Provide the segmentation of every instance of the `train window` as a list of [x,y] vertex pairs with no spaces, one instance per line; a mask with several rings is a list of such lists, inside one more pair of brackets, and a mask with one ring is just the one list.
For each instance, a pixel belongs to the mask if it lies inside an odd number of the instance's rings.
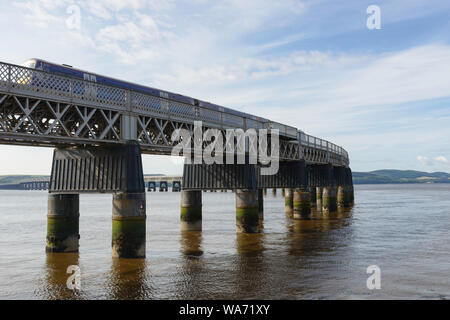
[[85,72],[84,76],[84,80],[90,81],[93,82],[97,82],[96,76],[94,75],[86,74]]

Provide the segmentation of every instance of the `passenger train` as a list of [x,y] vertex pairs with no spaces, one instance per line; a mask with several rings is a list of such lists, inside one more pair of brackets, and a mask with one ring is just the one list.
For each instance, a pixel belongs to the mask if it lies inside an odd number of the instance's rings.
[[[63,64],[62,65],[50,62],[40,59],[31,59],[22,64],[25,67],[46,72],[57,75],[73,77],[77,79],[120,88],[134,91],[159,97],[164,97],[176,101],[192,105],[197,105],[204,108],[217,111],[224,112],[238,116],[247,118],[264,123],[270,122],[269,120],[214,104],[178,94],[164,91],[157,89],[132,83],[104,76],[74,68],[71,66]],[[84,85],[80,84],[76,87],[72,89],[75,91],[81,93],[85,91]],[[102,94],[101,89],[95,93],[100,97]]]

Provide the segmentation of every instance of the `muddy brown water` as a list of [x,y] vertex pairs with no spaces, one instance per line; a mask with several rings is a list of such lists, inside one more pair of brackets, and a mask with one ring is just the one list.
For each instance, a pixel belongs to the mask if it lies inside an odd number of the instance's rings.
[[[262,233],[250,235],[238,235],[235,231],[235,199],[233,193],[203,193],[203,232],[180,233],[179,227],[180,193],[147,193],[147,258],[138,260],[112,259],[111,254],[111,214],[112,200],[110,195],[82,195],[80,199],[80,252],[76,254],[45,254],[47,193],[40,191],[0,191],[0,299],[398,299],[448,299],[450,295],[450,184],[414,185],[355,185],[356,204],[352,209],[325,216],[315,211],[310,220],[294,221],[284,214],[284,201],[279,190],[275,198],[270,191],[265,199],[265,219]],[[68,265],[79,265],[81,273],[81,290],[70,291],[65,284],[69,276],[66,272]],[[381,271],[381,290],[368,290],[366,283],[368,276],[366,270],[369,265],[378,265]]]

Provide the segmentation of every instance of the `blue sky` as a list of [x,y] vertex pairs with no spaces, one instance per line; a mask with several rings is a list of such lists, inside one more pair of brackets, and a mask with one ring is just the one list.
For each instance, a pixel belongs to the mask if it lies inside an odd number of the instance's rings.
[[[341,145],[349,151],[353,171],[366,171],[386,168],[450,172],[450,2],[427,0],[352,0],[344,1],[322,0],[218,0],[214,1],[202,0],[79,0],[17,0],[0,2],[0,26],[2,42],[0,60],[13,63],[21,63],[31,57],[37,57],[191,96],[255,114],[297,127],[312,135],[319,136]],[[2,157],[1,174],[26,173],[49,174],[52,149],[0,146]],[[181,167],[162,157],[143,156],[145,173],[181,173]],[[378,5],[381,10],[381,30],[369,30],[366,26],[368,5]],[[80,30],[67,25],[68,10],[73,4],[80,8]]]

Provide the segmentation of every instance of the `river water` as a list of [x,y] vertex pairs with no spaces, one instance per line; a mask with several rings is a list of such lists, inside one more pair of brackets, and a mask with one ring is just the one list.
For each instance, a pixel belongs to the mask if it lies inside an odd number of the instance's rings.
[[[265,199],[265,220],[261,234],[239,235],[235,232],[235,199],[233,193],[203,193],[203,232],[181,233],[179,229],[179,193],[147,193],[147,258],[138,260],[112,259],[111,254],[111,195],[81,195],[80,200],[80,252],[76,254],[45,254],[47,193],[39,191],[0,191],[0,299],[399,299],[450,299],[450,184],[422,184],[418,185],[355,185],[355,206],[349,210],[325,216],[315,211],[310,220],[293,221],[284,214],[284,200],[279,191],[275,198],[270,191]],[[79,265],[81,272],[81,289],[77,291],[67,290],[66,281],[69,276],[66,272],[68,265]],[[368,276],[367,267],[377,265],[381,272],[381,289],[369,290],[366,284]]]

